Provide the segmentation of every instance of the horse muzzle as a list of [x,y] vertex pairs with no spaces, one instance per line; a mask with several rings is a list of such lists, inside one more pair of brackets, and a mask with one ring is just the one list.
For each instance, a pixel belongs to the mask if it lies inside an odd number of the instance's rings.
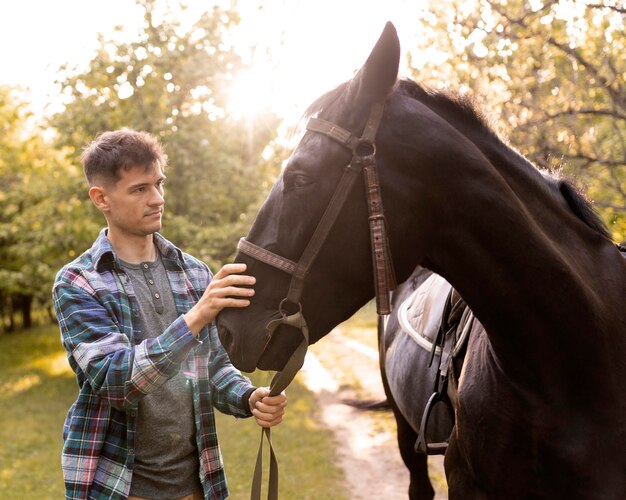
[[308,345],[309,338],[307,325],[300,310],[292,314],[281,313],[281,316],[270,321],[266,327],[268,338],[267,342],[258,360],[257,367],[262,370],[268,370],[279,371],[283,369],[288,360],[304,339],[305,345]]

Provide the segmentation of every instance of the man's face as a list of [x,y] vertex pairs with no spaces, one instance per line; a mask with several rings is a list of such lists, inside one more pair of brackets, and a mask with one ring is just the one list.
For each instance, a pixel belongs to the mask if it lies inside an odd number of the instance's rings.
[[161,229],[164,204],[164,193],[163,184],[165,177],[159,166],[146,169],[140,166],[121,171],[121,178],[115,185],[103,187],[104,196],[106,201],[106,209],[101,209],[106,217],[110,229],[132,236],[148,236]]

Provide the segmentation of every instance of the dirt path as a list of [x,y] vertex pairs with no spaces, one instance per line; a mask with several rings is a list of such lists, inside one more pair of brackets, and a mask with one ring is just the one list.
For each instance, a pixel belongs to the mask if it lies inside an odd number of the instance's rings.
[[[375,484],[376,497],[391,500],[407,498],[409,477],[399,453],[396,440],[395,421],[390,412],[364,412],[342,403],[345,398],[374,399],[385,399],[378,366],[377,351],[360,342],[343,336],[336,331],[327,338],[315,345],[308,353],[301,375],[310,390],[315,393],[325,425],[333,431],[337,442],[341,466],[344,470],[351,494],[351,500],[372,499],[372,489]],[[446,500],[447,496],[441,457],[432,457],[429,462],[431,479],[436,490],[436,500]]]

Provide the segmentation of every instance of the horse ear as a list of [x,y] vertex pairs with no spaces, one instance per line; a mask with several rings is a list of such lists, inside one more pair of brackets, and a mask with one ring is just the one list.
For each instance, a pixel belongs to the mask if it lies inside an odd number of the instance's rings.
[[396,30],[392,22],[387,22],[383,31],[367,60],[354,78],[351,86],[355,88],[357,99],[368,104],[383,101],[390,92],[397,79],[400,55],[400,44]]

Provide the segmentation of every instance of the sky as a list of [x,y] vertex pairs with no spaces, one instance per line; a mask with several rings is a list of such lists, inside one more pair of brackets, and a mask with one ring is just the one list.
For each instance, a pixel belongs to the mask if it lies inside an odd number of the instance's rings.
[[99,2],[88,0],[20,0],[20,1],[0,1],[0,84],[6,84],[30,89],[34,107],[38,110],[55,97],[55,88],[53,84],[58,68],[65,63],[75,64],[86,63],[93,54],[97,45],[97,32],[110,33],[115,25],[132,21],[137,27],[140,17],[133,0],[110,0]]
[[[275,54],[274,60],[267,61],[255,56],[253,73],[234,82],[232,93],[233,107],[270,106],[283,116],[298,113],[319,95],[352,76],[365,60],[387,21],[393,21],[402,42],[415,36],[415,22],[424,3],[420,0],[265,0],[259,9],[257,0],[221,0],[238,6],[243,18],[236,37],[244,55],[254,54],[245,47],[257,46],[256,54],[263,54],[263,47],[271,48]],[[29,89],[29,98],[36,113],[45,113],[46,105],[57,100],[57,90],[53,83],[59,67],[67,63],[70,67],[87,63],[92,58],[98,43],[98,32],[109,38],[115,25],[124,25],[124,36],[131,40],[141,24],[141,12],[133,0],[21,0],[0,2],[0,83]],[[187,0],[191,13],[210,7],[213,1]],[[284,47],[277,48],[284,39]],[[254,84],[255,92],[249,91]]]

